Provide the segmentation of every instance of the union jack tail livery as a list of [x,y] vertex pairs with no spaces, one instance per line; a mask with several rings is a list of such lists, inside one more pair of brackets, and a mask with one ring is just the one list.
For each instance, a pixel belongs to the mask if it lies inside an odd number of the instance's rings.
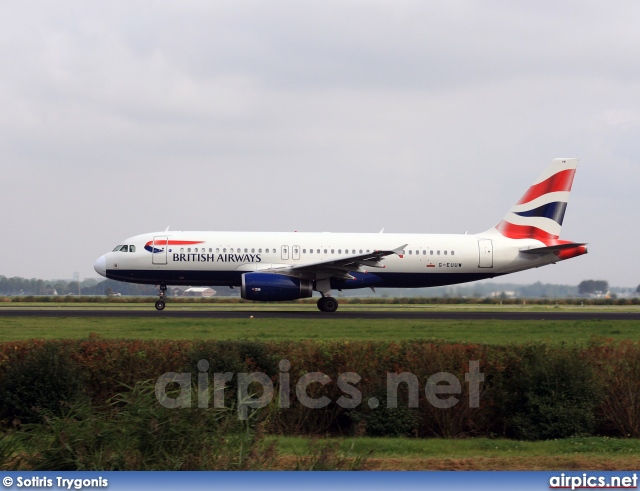
[[577,158],[558,158],[553,161],[526,192],[522,197],[509,211],[502,220],[490,233],[496,231],[505,237],[512,239],[534,239],[543,243],[547,252],[553,251],[561,259],[565,259],[586,253],[585,244],[579,244],[568,241],[559,240],[563,222],[578,162]]

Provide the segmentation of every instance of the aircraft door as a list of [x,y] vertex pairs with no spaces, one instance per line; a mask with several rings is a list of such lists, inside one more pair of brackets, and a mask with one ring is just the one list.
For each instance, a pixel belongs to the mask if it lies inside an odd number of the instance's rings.
[[300,247],[296,245],[295,244],[292,248],[292,259],[295,260],[300,260]]
[[493,251],[492,240],[488,239],[478,239],[479,255],[479,268],[493,268]]
[[158,236],[154,237],[152,245],[152,264],[157,265],[167,265],[168,241],[168,237],[164,236]]
[[281,246],[281,259],[284,260],[288,260],[289,258],[289,247],[285,245]]

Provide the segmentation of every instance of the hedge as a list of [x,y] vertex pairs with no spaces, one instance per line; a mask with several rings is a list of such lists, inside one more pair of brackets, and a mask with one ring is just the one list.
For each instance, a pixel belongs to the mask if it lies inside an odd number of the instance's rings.
[[[214,373],[234,374],[224,393],[227,408],[238,402],[238,374],[262,372],[273,382],[275,396],[269,405],[251,411],[270,433],[290,435],[404,435],[420,437],[490,436],[534,440],[560,438],[581,435],[640,437],[640,342],[596,342],[585,348],[539,344],[504,346],[423,341],[389,342],[365,341],[296,341],[266,342],[252,341],[106,340],[97,338],[82,340],[0,342],[0,418],[5,425],[17,427],[48,415],[64,414],[65,408],[84,403],[99,408],[143,381],[155,381],[166,372],[190,373],[194,407],[198,402],[198,379],[205,380],[209,393],[209,405],[212,409]],[[424,389],[430,376],[443,372],[451,373],[459,381],[460,393],[435,395],[439,400],[454,396],[459,402],[450,408],[435,407]],[[320,410],[302,406],[295,391],[296,382],[305,374],[319,372],[331,378],[327,384],[313,383],[307,386],[308,397],[328,397],[331,402]],[[413,373],[419,384],[417,407],[411,407],[412,394],[405,382],[398,385],[398,407],[388,407],[387,374]],[[338,386],[338,375],[354,371],[362,380],[349,384],[362,394],[362,402],[351,408],[336,403],[340,397],[350,402],[349,394]],[[477,361],[484,379],[480,384],[478,408],[472,403],[471,384],[465,379],[472,361]],[[290,407],[280,407],[279,395],[285,391],[287,376],[289,380]],[[257,398],[263,391],[254,383],[248,395]],[[208,361],[208,370],[204,373],[200,360]],[[171,383],[169,392],[178,386]],[[290,368],[280,361],[288,360]]]

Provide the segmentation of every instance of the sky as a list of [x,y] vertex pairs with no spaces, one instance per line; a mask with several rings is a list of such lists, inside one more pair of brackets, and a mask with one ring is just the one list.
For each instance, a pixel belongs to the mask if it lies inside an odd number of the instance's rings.
[[312,231],[350,232],[479,233],[495,225],[554,157],[576,157],[580,160],[561,238],[588,243],[590,254],[551,266],[512,275],[501,281],[576,284],[585,279],[605,279],[615,286],[638,286],[640,269],[635,245],[640,243],[637,219],[640,204],[640,4],[636,1],[374,1],[170,1],[116,0],[108,1],[0,1],[0,218],[3,236],[0,275],[45,278],[98,278],[92,267],[96,258],[134,234],[165,230]]

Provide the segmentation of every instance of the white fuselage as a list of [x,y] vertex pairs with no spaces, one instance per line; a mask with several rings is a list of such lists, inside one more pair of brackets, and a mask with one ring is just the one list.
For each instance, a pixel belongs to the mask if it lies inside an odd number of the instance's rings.
[[322,233],[215,232],[166,231],[139,235],[125,240],[120,244],[128,246],[126,252],[120,250],[107,253],[96,262],[96,270],[108,278],[135,283],[222,286],[240,286],[242,274],[319,263],[370,252],[395,249],[406,244],[403,254],[386,256],[382,262],[383,267],[371,267],[351,280],[331,280],[332,287],[339,289],[361,288],[374,286],[402,288],[446,285],[483,279],[553,263],[559,260],[555,254],[531,255],[520,253],[522,249],[545,246],[536,239],[511,239],[498,235],[485,235]]

